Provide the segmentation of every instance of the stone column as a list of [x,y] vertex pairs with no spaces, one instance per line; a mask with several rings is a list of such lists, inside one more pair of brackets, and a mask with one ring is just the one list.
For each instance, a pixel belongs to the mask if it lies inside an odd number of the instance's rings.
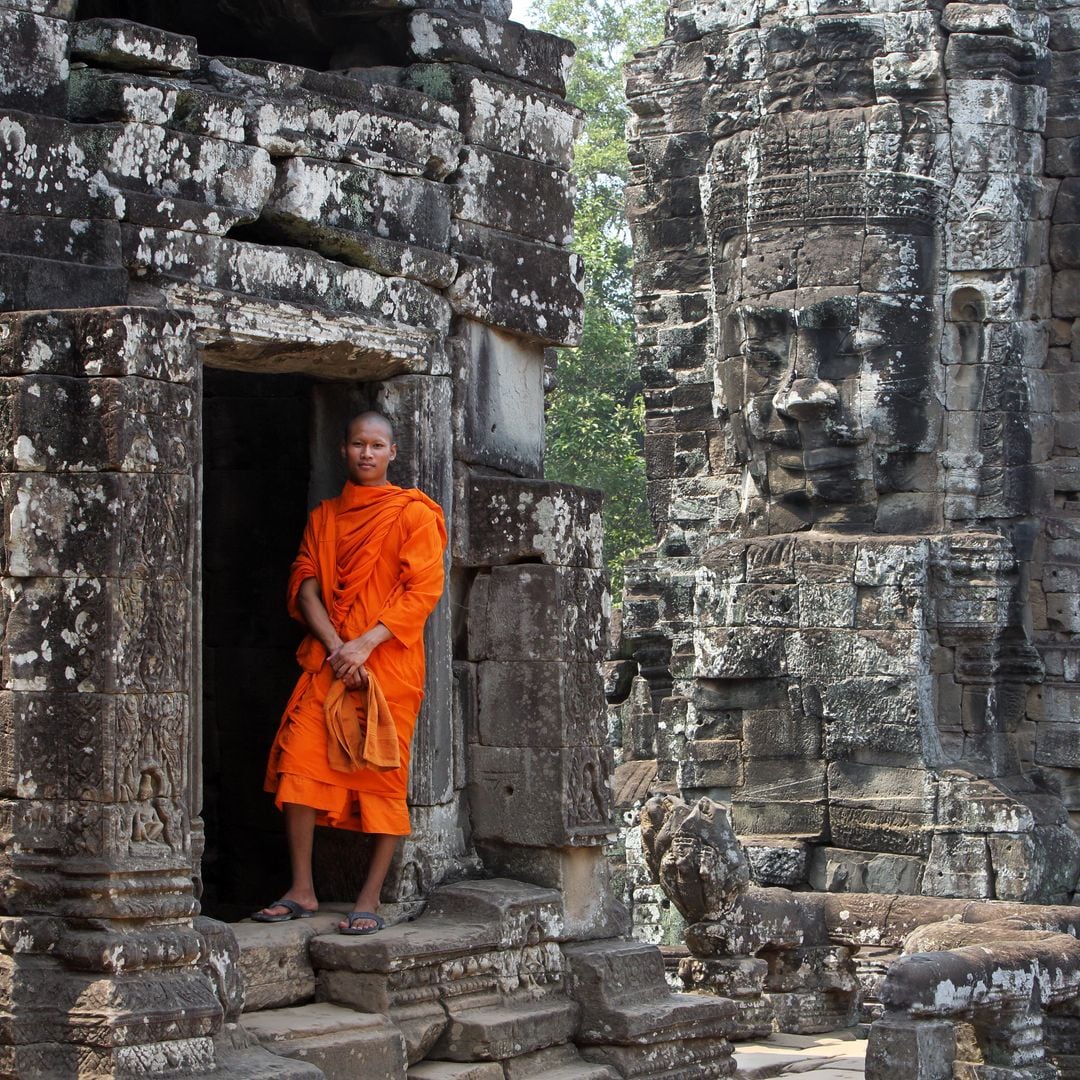
[[0,324],[0,409],[4,519],[3,755],[0,773],[3,846],[0,939],[5,956],[0,1005],[4,1020],[0,1057],[2,1071],[28,1077],[207,1068],[213,1063],[212,1038],[222,1011],[209,980],[197,968],[201,941],[193,928],[192,839],[197,790],[192,770],[194,476],[198,424],[197,357],[183,320],[164,311],[114,309],[4,315]]

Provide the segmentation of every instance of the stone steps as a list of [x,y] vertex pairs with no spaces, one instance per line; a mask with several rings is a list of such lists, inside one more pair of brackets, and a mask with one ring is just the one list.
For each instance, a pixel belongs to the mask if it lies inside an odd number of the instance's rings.
[[[311,941],[316,937],[336,934],[338,921],[351,909],[347,903],[323,904],[319,913],[311,918],[271,924],[247,920],[230,925],[240,947],[240,966],[245,982],[245,1014],[307,1003],[315,999],[316,977],[310,956]],[[422,901],[408,904],[384,904],[380,911],[389,926],[412,920],[424,910]]]
[[249,1035],[275,1054],[316,1066],[329,1078],[363,1077],[367,1080],[401,1080],[407,1069],[404,1040],[399,1030],[384,1016],[363,1013],[324,1003],[261,1011],[245,1017],[243,1027]]
[[577,1004],[561,996],[544,999],[502,1003],[470,1008],[448,1007],[450,1022],[432,1051],[435,1057],[459,1061],[501,1060],[559,1045],[570,1040],[575,1033],[579,1011]]
[[563,941],[562,899],[559,892],[510,880],[466,881],[438,890],[417,922],[383,908],[391,926],[372,936],[341,936],[334,931],[345,906],[326,907],[315,918],[276,924],[234,924],[248,994],[240,1030],[256,1051],[276,1053],[287,1068],[310,1071],[282,1074],[281,1080],[355,1080],[617,1080],[624,1075],[647,1079],[703,1080],[727,1076],[733,1069],[725,1033],[732,1026],[730,1004],[711,997],[671,994],[664,977],[663,960],[657,949],[637,942],[608,939],[570,945]]

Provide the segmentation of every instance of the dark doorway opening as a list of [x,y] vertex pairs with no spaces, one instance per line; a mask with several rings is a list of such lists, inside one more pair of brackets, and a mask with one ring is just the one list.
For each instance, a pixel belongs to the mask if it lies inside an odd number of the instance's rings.
[[294,654],[302,632],[283,609],[287,574],[304,527],[310,482],[311,379],[305,376],[244,374],[204,368],[203,450],[203,725],[205,852],[203,860],[204,911],[219,918],[238,918],[278,895],[288,877],[280,818],[262,784],[266,760],[283,708],[298,675]]

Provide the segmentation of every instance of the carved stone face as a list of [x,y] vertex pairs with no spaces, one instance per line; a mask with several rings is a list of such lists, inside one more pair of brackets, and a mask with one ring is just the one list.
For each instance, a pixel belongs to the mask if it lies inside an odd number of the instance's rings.
[[708,216],[713,269],[717,404],[730,427],[731,446],[749,481],[743,492],[752,532],[783,532],[815,525],[865,525],[896,532],[896,521],[881,521],[881,495],[938,491],[933,453],[941,446],[941,299],[938,278],[942,186],[935,176],[939,146],[938,119],[921,109],[891,106],[823,114],[788,113],[716,143],[710,160]]
[[[878,251],[894,250],[892,267],[877,266],[875,274],[890,272],[899,289],[875,293],[859,289],[866,240],[853,249],[850,226],[838,226],[788,232],[788,242],[796,259],[803,244],[813,242],[822,250],[851,255],[849,276],[855,285],[807,285],[769,293],[754,292],[756,282],[744,272],[739,297],[725,307],[717,370],[717,396],[731,423],[733,440],[760,495],[792,516],[789,526],[834,521],[873,522],[879,494],[928,487],[921,457],[936,447],[940,423],[935,391],[938,380],[938,327],[931,288],[934,266],[925,264],[929,245],[895,232],[874,238]],[[743,264],[760,266],[778,251],[775,241],[752,236],[741,240]]]

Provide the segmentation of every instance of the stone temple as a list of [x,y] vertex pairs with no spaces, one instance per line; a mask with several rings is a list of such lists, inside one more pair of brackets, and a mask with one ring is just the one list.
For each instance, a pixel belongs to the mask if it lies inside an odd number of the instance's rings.
[[[3,506],[0,786],[0,1077],[227,1077],[286,1080],[707,1080],[734,1075],[733,1043],[767,1034],[868,1024],[867,1076],[1028,1080],[1080,1075],[1078,700],[1077,353],[1080,16],[1074,7],[874,0],[673,3],[665,42],[629,67],[639,331],[647,396],[649,491],[659,544],[631,573],[618,633],[609,636],[599,495],[543,479],[543,409],[552,349],[580,336],[582,263],[571,251],[571,151],[583,118],[564,99],[570,44],[511,22],[507,0],[150,0],[0,0],[0,500]],[[447,510],[449,588],[426,633],[430,674],[412,754],[412,836],[400,849],[382,898],[390,927],[371,938],[337,936],[334,901],[351,899],[366,860],[362,836],[320,835],[315,868],[324,914],[269,928],[242,919],[281,891],[281,825],[260,785],[266,753],[295,673],[296,630],[283,613],[282,588],[308,506],[336,491],[341,421],[373,404],[395,419],[400,450],[392,480],[421,487]]]
[[656,789],[725,800],[761,883],[827,890],[1071,903],[1080,869],[1080,669],[1077,650],[1080,517],[1077,513],[1077,318],[1080,314],[1078,20],[1076,6],[1064,4],[674,2],[667,41],[632,64],[628,76],[634,176],[629,198],[638,255],[637,304],[646,399],[649,496],[660,544],[632,573],[611,672],[626,798],[657,776]]

